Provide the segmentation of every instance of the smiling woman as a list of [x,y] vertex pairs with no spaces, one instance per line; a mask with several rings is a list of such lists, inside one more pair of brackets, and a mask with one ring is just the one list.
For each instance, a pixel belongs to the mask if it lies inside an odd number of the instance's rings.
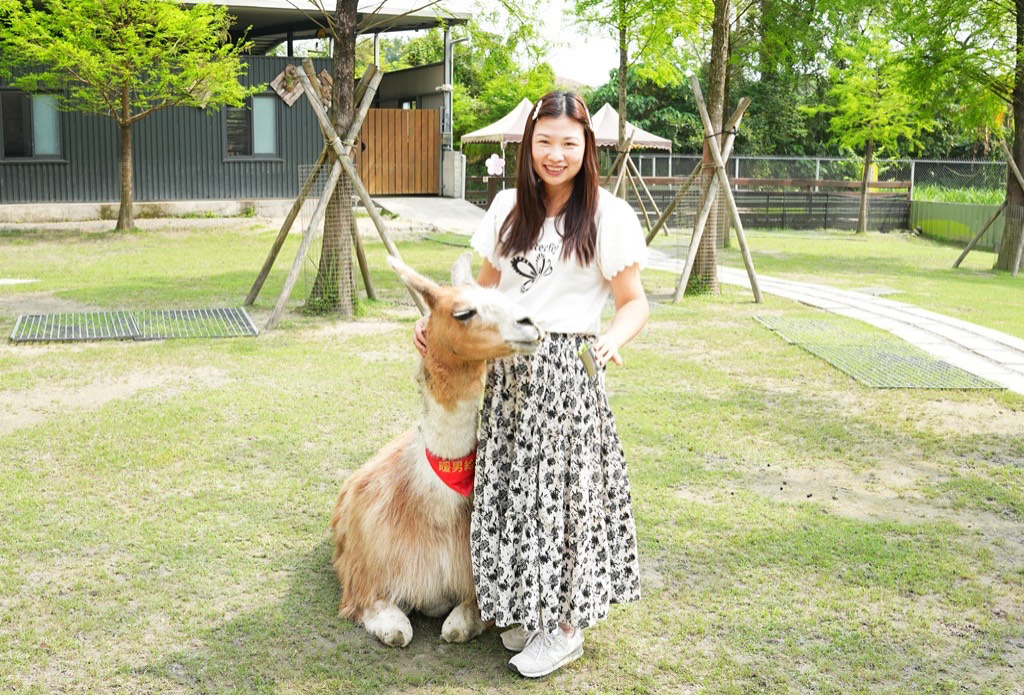
[[[633,208],[599,187],[596,147],[590,116],[582,100],[574,94],[556,91],[545,95],[533,109],[520,146],[517,188],[499,193],[471,241],[483,260],[477,281],[513,299],[547,334],[535,354],[498,360],[490,364],[481,417],[471,541],[475,584],[481,615],[503,626],[519,625],[501,634],[505,647],[517,653],[508,666],[528,678],[546,675],[583,655],[583,630],[607,616],[610,604],[638,600],[640,591],[635,526],[624,457],[605,393],[603,368],[609,360],[621,364],[619,351],[646,323],[649,308],[640,281],[639,269],[646,260],[646,246]],[[610,295],[617,309],[611,325],[601,334],[601,312]],[[423,324],[418,326],[417,345],[423,349]]]

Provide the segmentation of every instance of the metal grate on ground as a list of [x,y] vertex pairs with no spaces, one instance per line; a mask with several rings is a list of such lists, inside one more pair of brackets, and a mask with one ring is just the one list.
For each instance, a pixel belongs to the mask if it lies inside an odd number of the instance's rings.
[[1002,389],[1000,385],[977,376],[948,363],[934,358],[908,343],[892,335],[849,320],[798,318],[774,316],[754,316],[755,320],[776,333],[789,343],[799,346],[868,387],[875,388],[984,389]]
[[14,342],[32,342],[114,340],[150,340],[180,338],[226,338],[258,335],[258,331],[244,308],[222,309],[168,310],[161,311],[64,313],[40,315],[21,315],[17,320],[10,339]]
[[130,312],[117,311],[111,312],[62,313],[39,315],[21,315],[17,320],[10,339],[16,342],[29,342],[115,340],[131,339],[138,335],[138,325]]
[[258,331],[244,308],[216,309],[164,310],[134,312],[139,328],[138,340],[150,340],[176,338],[219,338],[253,336],[258,335]]

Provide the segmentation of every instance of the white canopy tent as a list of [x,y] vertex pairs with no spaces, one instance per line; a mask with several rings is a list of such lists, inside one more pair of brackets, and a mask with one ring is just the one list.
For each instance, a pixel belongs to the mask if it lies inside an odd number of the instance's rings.
[[[619,114],[607,103],[592,116],[592,125],[598,147],[612,147],[617,145],[618,141]],[[627,121],[625,131],[625,136],[627,140],[632,136],[632,148],[650,148],[672,150],[672,141],[650,133],[631,124]]]
[[[529,99],[524,98],[513,110],[494,123],[462,136],[461,143],[497,143],[504,149],[505,143],[517,143],[521,142],[526,123],[534,106]],[[612,147],[617,145],[619,115],[607,102],[600,110],[591,117],[598,147]],[[671,140],[652,134],[627,122],[626,127],[626,139],[633,135],[633,148],[649,148],[664,149],[671,152],[672,144]]]
[[462,136],[461,141],[463,145],[469,143],[496,143],[500,145],[503,159],[505,143],[516,143],[521,142],[526,123],[535,104],[525,97],[513,110],[494,123]]
[[[521,143],[527,120],[530,116],[535,104],[525,97],[513,110],[494,123],[462,136],[461,141],[463,145],[470,143],[498,143],[501,148],[501,158],[505,159],[505,143]],[[618,131],[619,115],[611,105],[607,103],[591,116],[597,147],[615,147],[618,143]],[[632,136],[632,148],[643,148],[663,149],[672,152],[672,141],[648,132],[631,124],[627,120],[625,133],[627,140]],[[671,156],[669,162],[669,174],[671,177]]]

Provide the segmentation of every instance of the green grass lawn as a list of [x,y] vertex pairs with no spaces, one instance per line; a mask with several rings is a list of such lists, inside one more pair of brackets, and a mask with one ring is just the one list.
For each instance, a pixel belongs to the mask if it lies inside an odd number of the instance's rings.
[[[747,233],[755,269],[770,276],[830,285],[846,289],[885,287],[900,291],[888,298],[911,304],[1024,337],[1024,277],[1013,278],[1009,273],[991,270],[996,254],[973,250],[957,270],[950,267],[962,250],[958,247],[902,233],[879,234],[830,231],[754,230]],[[659,236],[653,246],[683,257],[690,233]],[[730,248],[724,250],[720,262],[733,267],[743,268],[739,247],[734,237]]]
[[[355,322],[290,313],[276,331],[253,339],[0,346],[0,692],[35,693],[621,693],[1019,693],[1024,658],[1024,397],[1002,392],[883,391],[867,389],[755,323],[753,314],[814,315],[811,309],[771,297],[760,307],[738,288],[672,305],[663,301],[675,278],[645,271],[644,283],[656,301],[648,328],[624,353],[626,365],[609,373],[609,391],[629,462],[641,544],[643,601],[613,608],[610,618],[587,632],[585,657],[547,679],[528,683],[510,672],[496,631],[463,646],[440,641],[441,620],[416,617],[411,647],[390,650],[338,616],[339,591],[330,568],[329,514],[342,480],[418,415],[410,300],[385,264],[382,244],[367,245],[380,302],[362,302]],[[277,231],[242,219],[237,226],[134,232],[0,231],[0,278],[34,278],[36,283],[0,287],[0,331],[8,334],[18,313],[46,310],[238,306]],[[897,236],[807,235],[750,235],[761,271],[848,286],[887,285],[904,291],[895,298],[950,312],[972,307],[971,319],[1010,331],[1010,301],[1021,307],[1020,281],[987,272],[984,254],[974,255],[965,271],[939,271],[956,250]],[[445,238],[399,244],[408,263],[441,280],[461,250]],[[293,235],[252,314],[262,327],[298,244]]]

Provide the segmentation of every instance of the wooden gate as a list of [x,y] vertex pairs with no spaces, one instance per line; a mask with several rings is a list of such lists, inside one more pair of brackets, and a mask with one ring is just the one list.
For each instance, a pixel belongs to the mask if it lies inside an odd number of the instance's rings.
[[440,132],[440,110],[370,109],[361,127],[358,155],[358,169],[360,177],[371,195],[401,194],[439,194]]

